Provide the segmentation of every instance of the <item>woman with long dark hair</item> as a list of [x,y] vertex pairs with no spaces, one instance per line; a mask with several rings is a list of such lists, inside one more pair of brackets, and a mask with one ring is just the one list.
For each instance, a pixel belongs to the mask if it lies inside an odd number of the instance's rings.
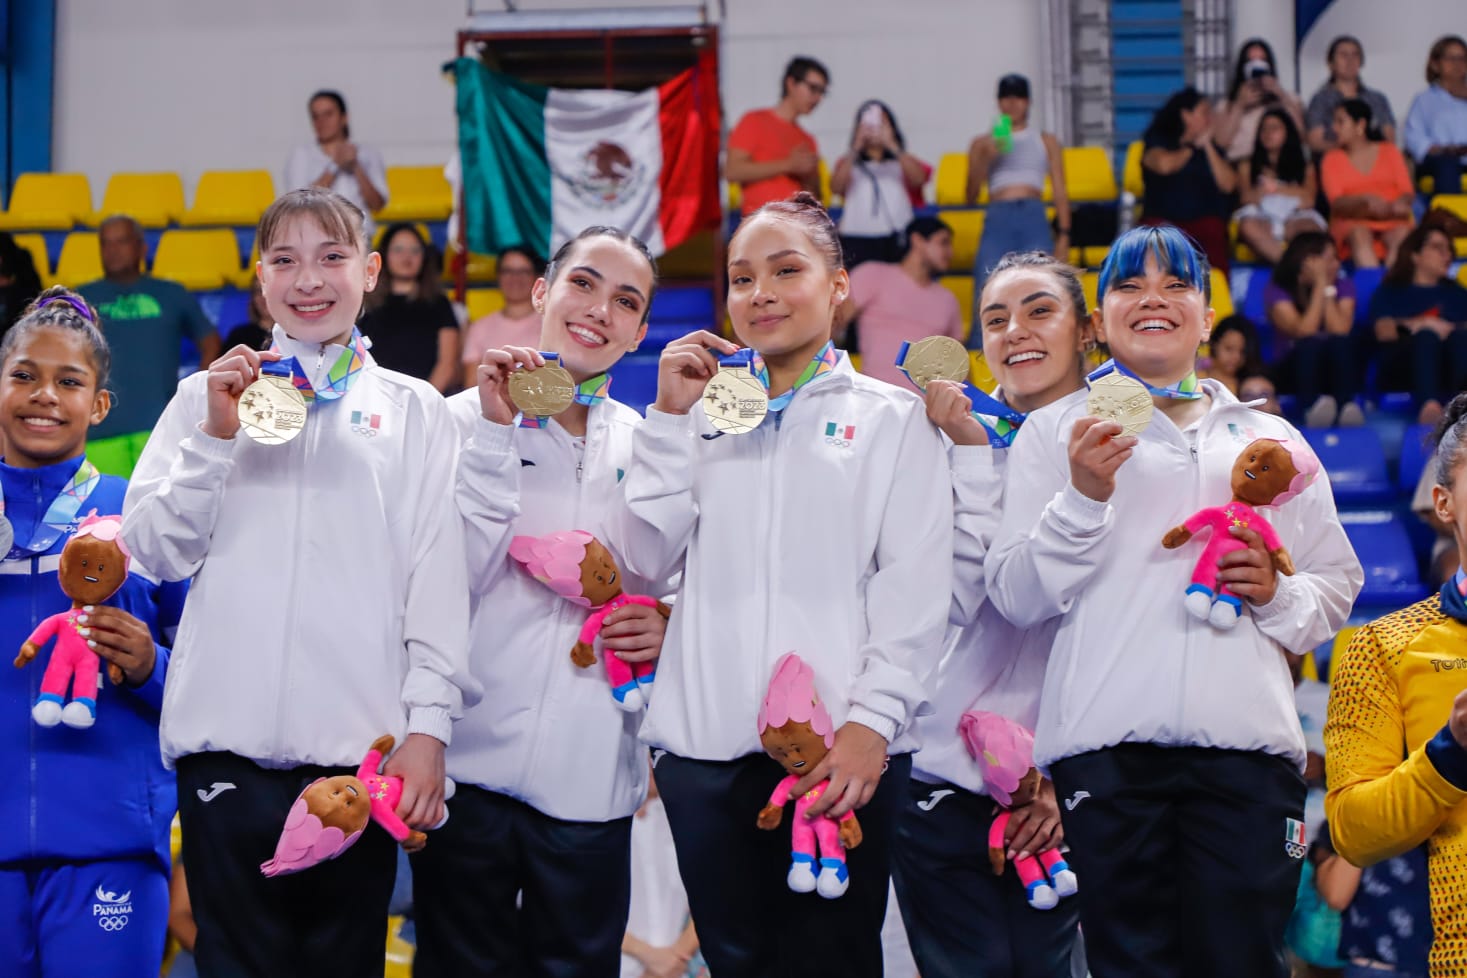
[[1244,206],[1235,214],[1238,224],[1238,236],[1261,258],[1270,264],[1277,263],[1288,240],[1303,230],[1327,230],[1327,223],[1313,207],[1317,192],[1317,182],[1313,168],[1308,164],[1299,130],[1289,113],[1279,108],[1271,108],[1262,115],[1252,156],[1239,164],[1239,196]]
[[922,205],[922,188],[931,173],[931,167],[906,150],[903,134],[888,105],[872,98],[858,108],[852,130],[849,151],[837,161],[831,175],[831,191],[845,198],[839,230],[848,269],[868,260],[900,262],[904,251],[900,235],[912,218],[914,207]]
[[439,254],[413,224],[399,223],[388,226],[377,245],[383,256],[382,271],[375,289],[366,296],[366,311],[360,330],[372,340],[373,358],[386,367],[429,381],[443,394],[457,384],[460,335],[457,317],[447,297],[441,292]]
[[1142,159],[1145,203],[1144,224],[1172,224],[1188,233],[1201,246],[1211,266],[1228,270],[1230,245],[1227,232],[1228,196],[1237,186],[1237,174],[1213,141],[1213,112],[1211,104],[1193,87],[1174,93],[1154,116],[1143,137],[1145,149]]
[[1268,316],[1280,338],[1284,350],[1278,371],[1281,389],[1295,393],[1300,404],[1306,407],[1305,420],[1310,427],[1329,427],[1337,422],[1350,426],[1363,423],[1362,411],[1352,400],[1359,387],[1360,375],[1351,336],[1356,300],[1352,279],[1341,274],[1340,261],[1331,238],[1322,232],[1304,232],[1295,237],[1284,252],[1263,295]]
[[1281,108],[1288,112],[1298,129],[1304,129],[1303,106],[1297,97],[1283,88],[1279,82],[1276,60],[1269,43],[1256,37],[1244,42],[1239,50],[1227,96],[1217,107],[1214,136],[1229,161],[1235,163],[1248,157],[1252,152],[1258,126],[1264,112],[1271,108]]
[[1394,263],[1398,245],[1412,227],[1414,192],[1403,155],[1394,145],[1381,141],[1368,104],[1360,99],[1346,100],[1335,113],[1336,148],[1328,152],[1321,162],[1321,177],[1324,193],[1330,204],[1330,231],[1341,257],[1353,259],[1356,266],[1373,268]]

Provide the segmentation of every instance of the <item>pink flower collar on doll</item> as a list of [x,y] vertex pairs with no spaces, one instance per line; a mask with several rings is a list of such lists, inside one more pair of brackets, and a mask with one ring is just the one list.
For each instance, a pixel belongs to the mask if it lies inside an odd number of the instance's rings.
[[[779,782],[756,821],[760,829],[777,829],[794,785],[820,763],[834,744],[834,728],[830,715],[817,696],[813,670],[793,652],[779,658],[757,719],[757,729],[766,752],[786,769],[788,775]],[[822,897],[835,898],[844,894],[849,886],[845,852],[861,844],[861,828],[852,811],[837,820],[825,814],[811,821],[805,814],[830,784],[826,779],[796,799],[792,828],[792,863],[786,879],[790,890],[803,893],[815,891]],[[817,842],[819,858],[818,876],[816,870]]]
[[[1041,784],[1041,774],[1033,767],[1033,734],[1021,725],[998,714],[969,710],[960,717],[959,731],[970,753],[977,762],[986,790],[1002,808],[992,824],[989,833],[990,862],[995,875],[1002,875],[1005,863],[1005,833],[1013,810],[1034,801]],[[1029,904],[1036,909],[1047,910],[1057,906],[1059,900],[1078,892],[1077,878],[1056,848],[1014,860],[1014,868],[1025,888]]]
[[[417,851],[426,844],[426,835],[409,827],[396,815],[395,808],[401,799],[403,779],[377,773],[385,755],[390,754],[395,744],[393,736],[385,735],[375,741],[365,756],[355,776],[345,775],[317,779],[303,790],[290,809],[273,857],[261,865],[261,872],[268,877],[296,873],[341,855],[354,845],[370,821],[375,821],[409,852]],[[445,798],[453,797],[454,782],[446,780]]]
[[[56,641],[41,681],[40,692],[31,712],[35,722],[48,728],[60,723],[76,729],[89,729],[96,720],[96,699],[99,686],[100,660],[78,614],[83,608],[104,603],[120,589],[127,578],[131,555],[120,534],[121,516],[97,516],[95,509],[84,518],[61,551],[58,581],[62,591],[74,602],[71,610],[50,616],[41,622],[22,646],[14,664],[18,668],[26,666],[53,637]],[[112,663],[107,670],[114,685],[122,681],[121,669]],[[66,703],[65,696],[69,685],[73,701]]]
[[1234,499],[1224,506],[1204,508],[1164,535],[1162,542],[1166,549],[1178,548],[1204,529],[1212,532],[1196,564],[1182,603],[1189,614],[1223,630],[1234,626],[1242,614],[1242,600],[1218,579],[1218,561],[1224,554],[1248,548],[1248,543],[1229,532],[1235,527],[1251,529],[1259,535],[1279,574],[1294,575],[1295,569],[1290,556],[1273,527],[1254,507],[1279,506],[1303,492],[1316,479],[1321,464],[1306,444],[1290,439],[1263,439],[1254,440],[1237,456],[1230,481]]
[[[594,644],[608,615],[621,607],[633,604],[654,608],[665,618],[670,616],[670,608],[649,596],[624,594],[622,587],[622,573],[607,548],[589,532],[575,530],[552,533],[541,537],[517,536],[510,543],[509,554],[535,578],[566,600],[592,610],[571,653],[572,662],[582,669],[595,664]],[[628,663],[603,649],[602,655],[615,703],[626,712],[635,712],[645,705],[650,687],[655,677],[656,662]]]

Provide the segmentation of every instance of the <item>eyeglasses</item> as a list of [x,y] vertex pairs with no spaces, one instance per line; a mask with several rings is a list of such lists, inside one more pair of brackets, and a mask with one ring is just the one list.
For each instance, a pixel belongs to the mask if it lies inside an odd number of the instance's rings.
[[815,95],[823,97],[828,92],[828,87],[826,84],[813,82],[807,79],[801,79],[800,84],[804,85]]

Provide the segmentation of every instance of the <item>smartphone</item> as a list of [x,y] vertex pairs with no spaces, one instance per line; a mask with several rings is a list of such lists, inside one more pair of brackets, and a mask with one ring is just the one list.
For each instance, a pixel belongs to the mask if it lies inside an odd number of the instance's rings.
[[1245,66],[1245,77],[1249,80],[1258,80],[1264,77],[1274,75],[1273,71],[1266,61],[1257,60],[1249,61]]
[[872,104],[865,107],[861,114],[860,127],[879,133],[883,120],[883,113],[880,106]]

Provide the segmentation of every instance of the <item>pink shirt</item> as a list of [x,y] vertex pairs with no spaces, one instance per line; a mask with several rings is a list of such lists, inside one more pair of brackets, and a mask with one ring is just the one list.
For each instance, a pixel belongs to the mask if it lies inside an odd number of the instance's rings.
[[462,359],[463,363],[479,363],[486,349],[508,346],[538,348],[541,332],[541,322],[539,314],[532,311],[529,315],[518,319],[509,318],[500,310],[474,321],[468,328],[463,339]]
[[894,364],[901,342],[910,342],[938,334],[961,340],[963,333],[961,311],[954,295],[936,281],[924,286],[914,282],[898,264],[869,261],[858,266],[850,275],[852,299],[857,309],[862,373],[906,388],[911,386]]

